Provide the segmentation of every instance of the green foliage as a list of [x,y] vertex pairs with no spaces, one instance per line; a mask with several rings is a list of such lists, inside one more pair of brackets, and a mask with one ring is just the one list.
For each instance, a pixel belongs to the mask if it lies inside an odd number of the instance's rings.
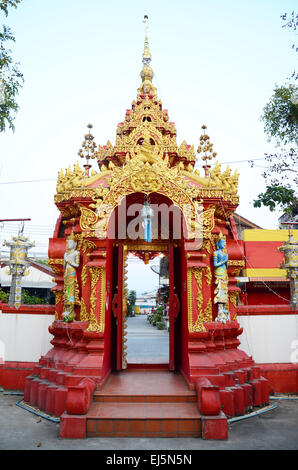
[[[292,32],[295,32],[298,28],[298,14],[295,14],[294,10],[293,12],[292,10],[291,14],[285,13],[282,15],[281,16],[282,20],[285,21],[285,24],[281,27],[286,28]],[[297,53],[298,49],[298,48],[294,42],[292,45],[292,49],[296,51]]]
[[131,317],[135,316],[135,312],[134,312],[136,297],[136,293],[133,289],[132,291],[129,291],[127,298],[128,305],[127,308],[127,316]]
[[20,0],[1,0],[0,4],[0,8],[3,12],[4,10],[5,15],[8,16],[8,8],[11,7],[17,8],[17,5],[22,1]]
[[48,259],[36,259],[37,262],[41,264],[48,265],[49,263],[48,264]]
[[27,290],[23,289],[22,292],[22,304],[34,305],[43,304],[48,304],[48,300],[34,295],[29,294]]
[[3,28],[0,32],[0,132],[5,132],[7,125],[14,131],[14,126],[13,122],[15,118],[14,114],[18,111],[19,107],[16,101],[16,97],[18,94],[19,90],[22,86],[24,80],[23,75],[19,70],[16,64],[14,64],[11,55],[11,51],[5,48],[5,43],[8,41],[15,41],[10,29],[3,24]]
[[[37,296],[29,294],[27,290],[23,289],[22,292],[22,304],[31,305],[48,304],[48,300],[44,298],[41,298]],[[0,289],[0,298],[1,302],[6,303],[8,303],[9,299],[9,292],[5,292]]]
[[[22,86],[24,81],[23,75],[19,70],[17,64],[13,63],[11,52],[6,46],[8,42],[12,41],[15,42],[14,36],[9,27],[3,25],[0,31],[0,132],[5,132],[7,125],[13,130],[15,129],[13,122],[15,118],[14,114],[18,111],[19,107],[16,100],[19,90]],[[8,11],[8,7],[12,6],[16,7],[20,0],[1,0],[0,7],[7,17]]]
[[8,303],[9,297],[9,292],[5,292],[0,289],[0,298],[1,302],[6,303]]
[[156,323],[156,326],[158,330],[164,330],[168,327],[166,327],[166,323],[164,321],[160,321]]
[[164,320],[164,309],[162,305],[160,305],[150,314],[147,315],[147,319],[152,325],[157,327],[157,329],[162,330],[168,329],[167,328],[167,326]]
[[253,204],[257,209],[263,205],[269,207],[270,211],[274,211],[278,205],[286,212],[291,212],[291,209],[297,200],[295,196],[295,190],[291,189],[281,186],[276,185],[274,186],[266,186],[266,191],[258,195],[258,199],[254,200]]
[[161,322],[163,318],[161,314],[157,313],[156,313],[153,318],[152,323],[155,327],[159,321],[160,322]]
[[276,85],[272,96],[267,104],[264,108],[261,119],[264,123],[264,130],[270,141],[272,137],[276,138],[279,143],[287,144],[291,142],[298,142],[298,100],[297,98],[298,88],[291,85],[278,86]]

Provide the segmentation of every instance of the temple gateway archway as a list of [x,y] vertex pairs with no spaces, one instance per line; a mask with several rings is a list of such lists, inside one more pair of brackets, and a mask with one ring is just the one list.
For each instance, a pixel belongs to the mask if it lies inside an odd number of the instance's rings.
[[[238,337],[242,331],[237,321],[236,306],[239,290],[236,278],[244,264],[241,245],[231,217],[239,202],[237,193],[238,175],[227,168],[223,172],[218,162],[211,168],[211,160],[217,157],[204,125],[198,152],[204,163],[202,176],[195,167],[197,157],[193,147],[184,142],[177,146],[176,130],[161,102],[152,83],[153,72],[150,66],[151,56],[146,35],[143,58],[142,81],[136,100],[126,112],[124,121],[117,126],[115,146],[109,143],[97,148],[89,130],[79,154],[87,159],[83,170],[78,163],[59,173],[55,203],[60,213],[49,247],[49,255],[55,278],[56,314],[50,329],[53,347],[39,362],[34,375],[26,380],[25,400],[56,416],[61,416],[60,436],[65,437],[84,437],[96,418],[87,414],[96,392],[103,402],[104,392],[115,370],[125,378],[126,361],[125,354],[126,287],[126,256],[129,251],[148,253],[166,253],[169,260],[170,355],[166,387],[173,403],[179,394],[187,402],[196,402],[193,433],[208,438],[227,438],[227,417],[243,413],[253,406],[268,402],[268,386],[251,358],[238,349]],[[146,230],[132,233],[127,229],[132,219],[132,204],[149,209]],[[153,219],[161,206],[167,209],[168,225],[165,236],[161,228],[163,218],[157,216],[154,236]],[[96,158],[99,170],[91,170],[90,159]],[[155,400],[166,395],[153,390]],[[110,435],[108,429],[103,429],[100,435]],[[161,419],[158,435],[163,435]],[[181,388],[186,387],[187,392],[181,395]],[[180,389],[175,396],[175,385]]]

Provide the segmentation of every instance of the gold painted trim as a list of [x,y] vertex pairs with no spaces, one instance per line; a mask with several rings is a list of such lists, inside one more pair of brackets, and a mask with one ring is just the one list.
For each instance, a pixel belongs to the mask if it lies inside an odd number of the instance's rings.
[[246,277],[252,277],[256,278],[259,277],[261,278],[266,277],[270,277],[286,278],[286,272],[281,269],[275,268],[269,269],[271,268],[250,268],[248,269],[244,269],[243,272],[243,276]]

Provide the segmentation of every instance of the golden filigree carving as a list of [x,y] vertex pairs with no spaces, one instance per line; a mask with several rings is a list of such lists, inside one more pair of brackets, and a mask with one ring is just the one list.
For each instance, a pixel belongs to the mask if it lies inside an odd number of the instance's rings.
[[86,253],[88,251],[94,251],[92,250],[96,249],[96,245],[93,241],[87,240],[83,240],[83,244],[82,242],[83,250],[82,248],[83,253]]
[[[100,266],[93,266],[89,267],[89,271],[91,279],[90,309],[89,321],[90,321],[87,331],[103,332],[104,330],[105,301],[105,268]],[[100,292],[99,319],[99,323],[96,319],[95,312],[96,306],[98,299],[97,286],[100,279]]]
[[89,313],[88,313],[84,299],[82,297],[81,301],[80,312],[80,321],[89,321]]
[[90,322],[87,331],[92,331],[99,332],[101,331],[100,326],[97,321],[95,315],[95,311],[97,299],[96,288],[98,282],[101,274],[101,268],[99,267],[89,267],[89,271],[91,279],[91,284],[90,305],[90,318],[89,316]]
[[245,261],[243,260],[228,260],[228,266],[240,266],[244,267],[245,265]]
[[215,209],[208,209],[208,210],[201,212],[198,217],[198,221],[196,223],[196,227],[198,231],[202,230],[203,236],[205,238],[210,239],[212,234],[211,233],[215,225],[214,217],[214,213]]
[[209,266],[208,265],[205,269],[205,273],[206,281],[209,286],[211,285],[212,277],[212,275],[211,270]]
[[88,277],[88,273],[86,265],[84,265],[81,272],[81,284],[83,288],[86,284]]
[[207,239],[203,240],[203,241],[201,249],[204,250],[206,250],[210,255],[210,239]]
[[82,206],[81,209],[80,226],[81,230],[95,230],[95,227],[98,220],[98,217],[96,213],[92,210]]
[[199,331],[197,332],[206,331],[206,329],[204,325],[204,323],[213,321],[212,320],[212,303],[211,298],[210,298],[207,304],[207,305],[203,311],[201,311],[197,318],[197,319],[193,328],[193,331]]
[[230,291],[229,294],[229,300],[235,308],[237,306],[237,302],[239,294],[239,292],[237,291]]
[[54,290],[53,293],[54,291],[55,297],[55,305],[57,306],[63,299],[64,294],[63,291]]

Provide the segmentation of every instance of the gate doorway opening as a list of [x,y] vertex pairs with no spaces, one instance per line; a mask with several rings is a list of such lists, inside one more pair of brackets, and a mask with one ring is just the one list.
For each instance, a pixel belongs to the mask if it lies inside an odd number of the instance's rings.
[[[180,302],[182,290],[181,273],[181,247],[171,241],[154,243],[125,243],[115,243],[113,251],[112,310],[111,339],[111,360],[112,370],[122,370],[127,368],[129,364],[168,364],[168,370],[179,370],[181,365],[182,343]],[[135,269],[135,277],[137,274],[140,284],[145,277],[144,269],[153,267],[158,268],[161,259],[165,260],[163,268],[165,272],[160,276],[153,271],[151,275],[156,275],[155,288],[151,290],[156,292],[155,306],[141,305],[144,298],[139,297],[137,303],[137,291],[134,312],[135,316],[130,316],[129,294],[131,290],[138,290],[128,288],[133,285],[134,277],[130,269],[128,260],[132,259],[131,254],[143,264],[138,264],[141,270]],[[156,315],[150,309],[157,310],[161,313],[154,324],[147,321],[148,310],[150,315]],[[148,260],[148,264],[144,265],[144,260]],[[163,323],[166,329],[160,329]]]
[[167,264],[167,259],[166,253],[134,251],[129,251],[127,258],[127,300],[126,323],[126,354],[127,364],[169,364],[169,284],[168,269],[163,269],[160,273],[160,267]]

